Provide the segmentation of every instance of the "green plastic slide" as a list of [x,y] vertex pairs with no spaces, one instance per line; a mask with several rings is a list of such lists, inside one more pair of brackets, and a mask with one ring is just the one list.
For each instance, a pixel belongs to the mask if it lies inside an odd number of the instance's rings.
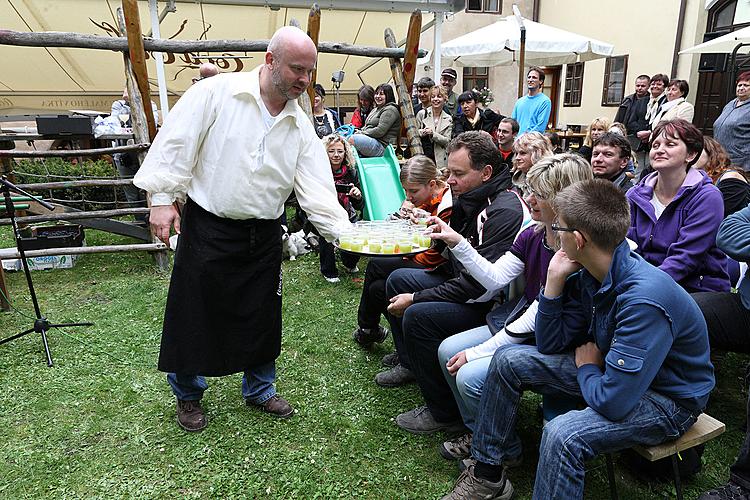
[[361,158],[354,152],[364,203],[363,216],[364,220],[383,220],[390,214],[398,210],[405,199],[405,195],[399,179],[400,167],[392,145],[389,145],[385,150],[384,157]]

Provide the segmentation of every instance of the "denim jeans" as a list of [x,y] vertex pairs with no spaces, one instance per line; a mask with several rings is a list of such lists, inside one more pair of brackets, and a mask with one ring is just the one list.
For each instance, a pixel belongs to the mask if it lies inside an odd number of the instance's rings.
[[411,268],[424,269],[424,266],[410,259],[400,259],[389,257],[375,258],[369,259],[364,275],[364,281],[358,309],[358,327],[373,329],[379,326],[381,314],[387,317],[387,307],[389,303],[386,294],[385,287],[387,279],[394,270],[404,268]]
[[354,145],[359,155],[363,157],[374,157],[383,156],[385,149],[383,145],[377,140],[364,134],[357,133],[351,136],[354,142]]
[[[647,390],[633,410],[620,421],[611,421],[590,408],[571,411],[549,422],[544,428],[539,449],[539,459],[533,494],[534,499],[564,498],[569,499],[583,498],[585,461],[603,453],[613,452],[639,445],[650,446],[679,438],[698,418],[666,396]],[[521,452],[521,441],[514,430],[523,390],[529,389],[542,394],[564,394],[581,398],[577,377],[574,354],[541,355],[534,346],[512,345],[497,349],[490,366],[481,400],[479,416],[472,444],[472,456],[481,462],[498,465],[506,458],[519,456]]]
[[[438,348],[443,340],[469,328],[486,324],[485,318],[491,303],[419,302],[407,308],[401,321],[395,321],[391,324],[401,363],[405,352],[407,365],[414,374],[426,404],[435,420],[442,422],[452,422],[460,419],[461,415],[450,388],[444,378],[438,359]],[[388,295],[392,296],[398,293],[406,293],[429,288],[439,285],[445,281],[445,275],[436,277],[436,273],[417,269],[400,269],[392,273],[387,282]]]
[[485,325],[453,335],[442,342],[438,350],[438,361],[460,411],[464,423],[473,433],[475,429],[476,417],[478,411],[482,389],[492,357],[488,356],[470,361],[463,365],[454,376],[449,373],[446,366],[448,360],[456,354],[469,348],[479,345],[492,337],[489,327]]
[[[256,366],[244,372],[242,382],[242,392],[243,398],[255,404],[262,404],[277,393],[273,384],[276,378],[275,361],[271,362]],[[204,376],[168,373],[167,379],[177,399],[184,400],[202,400],[203,393],[208,386]]]

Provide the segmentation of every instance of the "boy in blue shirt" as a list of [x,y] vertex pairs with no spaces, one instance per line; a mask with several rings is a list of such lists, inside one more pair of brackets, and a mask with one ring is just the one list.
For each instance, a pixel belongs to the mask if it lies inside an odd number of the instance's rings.
[[523,390],[530,389],[541,394],[564,395],[580,398],[587,408],[562,414],[545,425],[541,441],[533,499],[583,498],[585,462],[599,454],[613,452],[639,445],[654,445],[679,437],[693,424],[706,405],[714,380],[705,321],[693,299],[667,275],[630,250],[625,238],[630,221],[628,203],[618,189],[605,180],[590,180],[571,185],[558,194],[553,204],[559,220],[552,228],[559,233],[562,249],[555,254],[549,266],[545,290],[540,293],[536,329],[537,346],[511,345],[496,351],[483,389],[477,428],[472,441],[472,459],[446,499],[475,498],[511,498],[513,490],[503,465],[519,461],[522,444],[514,429]]

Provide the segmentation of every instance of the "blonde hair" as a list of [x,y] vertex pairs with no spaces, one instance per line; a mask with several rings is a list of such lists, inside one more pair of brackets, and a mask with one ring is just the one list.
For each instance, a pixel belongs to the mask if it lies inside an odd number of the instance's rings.
[[591,166],[584,158],[577,154],[567,153],[560,153],[540,160],[533,165],[526,175],[526,181],[531,190],[542,198],[552,203],[559,192],[566,187],[577,182],[592,179],[593,175]]
[[[515,155],[521,150],[527,151],[531,157],[532,166],[542,159],[554,154],[552,144],[548,137],[538,132],[527,132],[517,137],[514,143],[513,150]],[[512,181],[514,185],[523,188],[525,181],[526,174],[516,168],[514,160],[512,171]]]
[[440,172],[433,160],[425,155],[415,155],[408,160],[401,168],[399,177],[402,184],[411,183],[422,185],[428,185],[433,179],[441,187],[445,185]]
[[[593,174],[591,166],[584,158],[577,154],[565,153],[560,153],[540,160],[533,165],[526,175],[526,182],[528,187],[535,195],[547,201],[550,205],[554,206],[554,201],[558,193],[567,187],[581,181],[593,179]],[[559,235],[555,234],[553,238],[555,249],[560,249]],[[534,230],[541,231],[544,227],[544,223],[539,222]]]
[[589,126],[587,130],[587,134],[584,140],[584,145],[587,146],[592,147],[593,143],[591,136],[591,132],[592,128],[600,128],[607,132],[610,128],[612,124],[611,120],[606,117],[598,117],[593,120]]
[[532,164],[534,164],[541,159],[553,154],[553,148],[550,139],[539,132],[527,132],[517,137],[514,143],[513,148],[514,152],[518,152],[520,150],[528,151],[531,157]]
[[429,93],[429,94],[431,98],[435,92],[435,91],[442,96],[444,100],[448,101],[448,96],[447,92],[444,87],[436,85],[430,88]]
[[345,165],[350,168],[356,168],[355,162],[351,147],[345,138],[337,134],[331,134],[321,138],[326,152],[331,145],[339,141],[344,147],[345,152],[343,165]]

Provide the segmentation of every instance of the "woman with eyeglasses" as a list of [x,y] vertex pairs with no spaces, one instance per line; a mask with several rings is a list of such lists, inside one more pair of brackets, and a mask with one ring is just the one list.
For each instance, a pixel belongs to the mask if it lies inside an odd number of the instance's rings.
[[[551,205],[557,193],[573,183],[593,178],[591,166],[577,154],[560,154],[538,160],[525,176],[530,192],[526,199],[535,223],[520,233],[510,250],[494,263],[487,261],[459,234],[444,222],[431,218],[432,238],[443,241],[466,269],[487,291],[481,300],[490,300],[519,276],[525,280],[525,289],[522,296],[497,307],[487,315],[488,325],[463,332],[445,339],[441,344],[437,353],[439,366],[431,367],[435,372],[433,377],[445,394],[446,404],[457,404],[466,426],[473,431],[483,384],[493,354],[499,346],[533,341],[537,296],[544,285],[550,260],[559,246],[559,240],[552,226],[557,217]],[[444,458],[461,459],[467,457],[472,435],[467,434],[443,444],[440,450]],[[444,380],[440,379],[440,369]]]
[[659,123],[652,133],[649,152],[651,166],[655,171],[647,176],[627,193],[631,212],[631,225],[627,237],[638,245],[637,252],[647,261],[667,273],[688,292],[713,291],[727,292],[730,288],[726,255],[716,247],[716,235],[724,213],[724,204],[722,195],[705,172],[690,168],[698,160],[703,149],[704,140],[700,130],[682,118]]

